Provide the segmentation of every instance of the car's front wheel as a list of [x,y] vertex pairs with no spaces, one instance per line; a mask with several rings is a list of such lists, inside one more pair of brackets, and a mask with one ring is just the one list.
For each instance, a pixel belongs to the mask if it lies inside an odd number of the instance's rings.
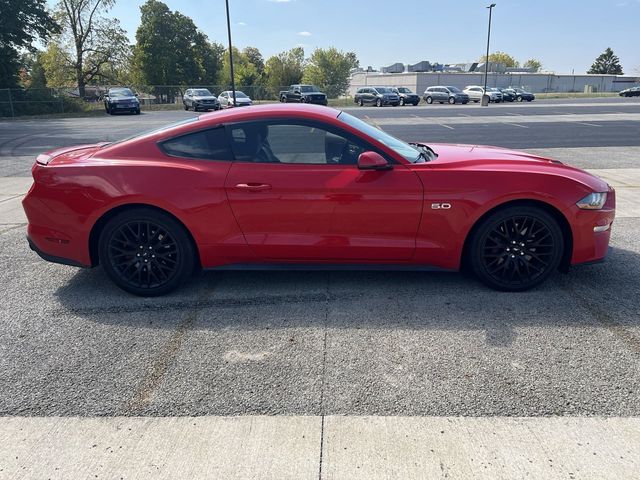
[[175,289],[185,282],[194,270],[196,256],[192,244],[184,227],[168,215],[149,208],[132,208],[116,215],[107,222],[100,235],[98,248],[100,263],[114,283],[125,291],[142,296],[156,296],[165,294]]
[[364,106],[364,103],[362,98],[361,97],[358,101],[358,105],[361,107]]
[[431,97],[426,97],[426,99],[425,100],[427,104],[432,104],[433,102],[433,98]]
[[405,99],[402,97],[401,96],[399,103],[400,101],[400,105],[403,106],[405,105]]
[[470,265],[473,271],[482,282],[494,289],[505,291],[521,291],[529,289],[541,283],[557,270],[562,258],[564,247],[564,241],[562,231],[558,223],[549,213],[538,207],[522,206],[512,206],[497,211],[490,215],[479,224],[474,232],[467,252]]
[[455,97],[450,97],[448,102],[450,103],[448,104],[452,104],[452,105],[456,103]]

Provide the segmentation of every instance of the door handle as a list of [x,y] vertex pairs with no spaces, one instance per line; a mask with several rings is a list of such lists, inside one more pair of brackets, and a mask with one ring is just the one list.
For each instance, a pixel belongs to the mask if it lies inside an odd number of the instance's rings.
[[236,185],[236,188],[244,190],[253,191],[264,191],[272,189],[270,184],[254,183],[240,183]]

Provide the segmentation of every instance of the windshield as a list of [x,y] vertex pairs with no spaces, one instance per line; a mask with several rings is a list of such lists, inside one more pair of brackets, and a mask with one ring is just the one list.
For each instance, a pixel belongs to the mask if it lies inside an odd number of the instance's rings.
[[413,163],[417,161],[421,158],[421,152],[410,145],[363,121],[342,111],[338,116],[338,119],[350,126],[362,132],[387,146],[403,157],[408,161]]
[[376,87],[375,90],[379,93],[383,93],[381,94],[388,93],[394,93],[391,88],[383,87]]
[[110,90],[109,92],[109,96],[114,97],[127,97],[134,96],[133,92],[129,89],[119,89],[117,90]]
[[193,91],[193,95],[196,96],[212,96],[211,92],[209,90],[205,89],[197,89]]
[[[236,98],[248,98],[246,94],[245,94],[241,91],[236,91],[235,94]],[[229,92],[229,96],[232,97],[233,95],[233,93],[231,92]]]
[[317,88],[314,86],[301,86],[301,92],[306,92],[304,93],[311,92],[319,92],[318,88]]
[[452,93],[461,93],[461,90],[459,88],[452,86],[447,86],[446,88]]
[[397,89],[397,90],[402,93],[411,93],[413,92],[409,89],[405,87],[401,87]]

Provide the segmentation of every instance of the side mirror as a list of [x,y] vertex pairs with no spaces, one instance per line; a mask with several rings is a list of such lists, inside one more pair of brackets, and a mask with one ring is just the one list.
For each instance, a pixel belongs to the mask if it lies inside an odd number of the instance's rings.
[[387,162],[387,160],[379,154],[373,151],[365,151],[359,155],[358,160],[358,168],[361,170],[389,170],[393,168],[391,164]]
[[294,94],[299,94],[302,93],[298,90],[294,90]]

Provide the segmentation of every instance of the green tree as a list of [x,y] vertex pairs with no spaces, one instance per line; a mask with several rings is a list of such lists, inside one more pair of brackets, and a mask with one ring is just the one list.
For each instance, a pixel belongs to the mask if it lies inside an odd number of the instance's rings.
[[312,54],[305,69],[303,77],[304,81],[318,86],[324,90],[330,98],[334,98],[344,94],[348,90],[351,69],[358,66],[358,61],[355,53],[351,52],[344,53],[333,47],[326,49],[317,48]]
[[616,56],[611,48],[607,48],[595,61],[587,73],[590,74],[609,74],[622,75],[623,73],[622,68],[619,62],[619,58]]
[[22,55],[21,64],[22,64],[21,71],[21,86],[25,88],[47,88],[47,83],[42,58],[43,52],[39,51],[34,52],[27,52]]
[[149,85],[199,85],[216,83],[220,75],[223,48],[215,43],[209,43],[207,36],[198,30],[192,19],[178,12],[173,12],[163,3],[157,0],[149,0],[140,7],[141,21],[136,33],[136,44],[134,48],[134,66],[137,82]]
[[296,47],[288,51],[283,52],[269,58],[265,65],[266,84],[276,93],[278,89],[294,84],[300,83],[303,77],[304,65],[304,51],[302,47]]
[[534,72],[539,72],[542,68],[542,62],[536,59],[528,59],[523,65],[524,68],[532,68]]
[[[72,73],[81,99],[85,96],[85,86],[92,83],[108,81],[106,77],[106,72],[113,69],[113,65],[124,62],[129,53],[129,48],[126,33],[120,26],[119,19],[105,17],[116,0],[59,0],[56,8],[55,17],[63,27],[62,34],[54,38],[56,58],[62,62],[58,67],[49,63],[50,68],[57,68]],[[50,79],[56,82],[67,75],[57,71]]]
[[51,34],[60,32],[60,27],[48,12],[46,6],[46,0],[0,0],[0,88],[10,88],[18,86],[18,74],[20,67],[20,52],[25,49],[34,50],[32,43],[37,39],[47,40]]
[[[255,60],[254,54],[257,49],[250,48],[249,56],[246,49],[242,52],[233,46],[234,75],[234,79],[237,87],[242,87],[253,86],[261,83],[262,75],[260,72],[260,65],[253,63],[252,59]],[[230,84],[230,57],[227,49],[224,54],[223,65],[223,73],[222,78],[223,84]]]
[[[519,62],[512,56],[504,52],[499,51],[489,54],[489,62],[494,63],[499,63],[503,64],[507,67],[519,67]],[[480,58],[479,62],[486,62],[486,54]]]

